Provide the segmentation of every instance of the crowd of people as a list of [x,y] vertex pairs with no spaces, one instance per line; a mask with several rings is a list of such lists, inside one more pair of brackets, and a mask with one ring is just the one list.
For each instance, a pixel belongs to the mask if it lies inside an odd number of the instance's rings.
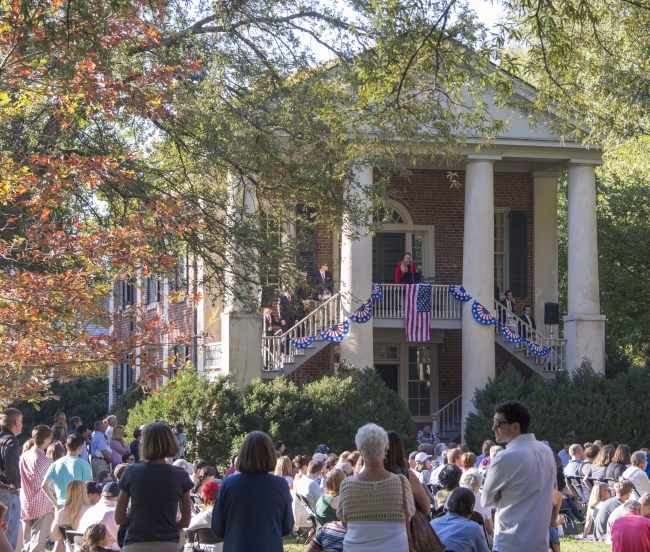
[[[224,475],[204,460],[189,462],[183,458],[188,445],[182,428],[157,420],[134,431],[132,443],[126,445],[123,428],[113,416],[95,423],[92,434],[78,418],[71,418],[69,427],[63,414],[57,415],[54,427],[38,425],[21,448],[17,438],[22,433],[22,414],[12,407],[0,412],[0,552],[42,552],[50,541],[56,552],[73,551],[173,552],[199,550],[204,552],[258,550],[281,552],[287,535],[304,539],[306,552],[321,550],[340,552],[409,552],[412,532],[426,530],[451,552],[560,552],[559,533],[584,523],[581,537],[613,544],[613,552],[650,551],[650,484],[647,449],[632,452],[626,444],[596,442],[580,444],[568,439],[558,454],[529,432],[530,414],[524,404],[512,401],[496,406],[493,421],[494,441],[485,441],[478,456],[462,444],[440,443],[428,425],[418,433],[418,450],[406,452],[400,435],[371,423],[359,428],[355,438],[356,450],[335,454],[323,443],[310,455],[286,456],[284,443],[256,430],[248,434]],[[52,442],[54,434],[65,441]],[[80,542],[73,548],[75,534]]]

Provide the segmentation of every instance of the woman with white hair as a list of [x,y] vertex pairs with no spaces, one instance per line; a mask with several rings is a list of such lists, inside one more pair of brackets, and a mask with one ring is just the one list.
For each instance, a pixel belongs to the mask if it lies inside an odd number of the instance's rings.
[[358,474],[347,478],[341,484],[337,512],[338,518],[348,527],[344,542],[345,552],[354,552],[372,550],[376,552],[408,552],[409,548],[406,530],[406,524],[415,513],[412,490],[408,479],[401,475],[394,474],[385,469],[384,462],[388,448],[388,435],[381,427],[371,423],[360,428],[355,438],[356,446],[363,456],[365,464],[364,470]]
[[481,502],[480,489],[482,482],[480,476],[472,471],[465,471],[461,477],[460,484],[461,487],[470,489],[474,493],[475,499],[474,511],[478,513],[483,517],[486,530],[488,534],[493,534],[493,524],[491,508],[482,506]]

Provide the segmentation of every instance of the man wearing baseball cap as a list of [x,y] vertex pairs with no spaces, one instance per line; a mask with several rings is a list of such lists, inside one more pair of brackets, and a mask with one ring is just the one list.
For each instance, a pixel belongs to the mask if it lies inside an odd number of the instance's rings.
[[117,543],[118,531],[119,527],[115,520],[115,509],[120,491],[118,482],[107,482],[102,489],[101,499],[93,506],[86,511],[81,518],[77,531],[83,533],[90,526],[96,524],[103,524],[106,528],[111,538],[111,545],[107,548],[117,551],[122,550]]
[[101,497],[102,489],[102,484],[95,481],[90,481],[86,483],[86,487],[87,493],[90,501],[91,507],[98,503]]

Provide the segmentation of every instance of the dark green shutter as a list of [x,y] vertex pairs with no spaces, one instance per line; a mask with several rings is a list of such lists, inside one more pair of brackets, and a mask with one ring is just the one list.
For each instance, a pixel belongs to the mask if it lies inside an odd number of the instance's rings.
[[527,212],[523,211],[511,211],[509,215],[509,257],[510,261],[509,272],[510,288],[515,297],[523,297],[527,296],[528,273],[528,261],[527,216]]

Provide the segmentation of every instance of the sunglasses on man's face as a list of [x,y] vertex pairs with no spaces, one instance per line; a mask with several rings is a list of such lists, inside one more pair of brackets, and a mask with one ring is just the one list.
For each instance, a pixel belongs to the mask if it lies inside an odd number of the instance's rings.
[[493,422],[493,427],[500,428],[501,425],[506,424],[511,424],[514,422],[509,422],[507,421],[494,419]]

